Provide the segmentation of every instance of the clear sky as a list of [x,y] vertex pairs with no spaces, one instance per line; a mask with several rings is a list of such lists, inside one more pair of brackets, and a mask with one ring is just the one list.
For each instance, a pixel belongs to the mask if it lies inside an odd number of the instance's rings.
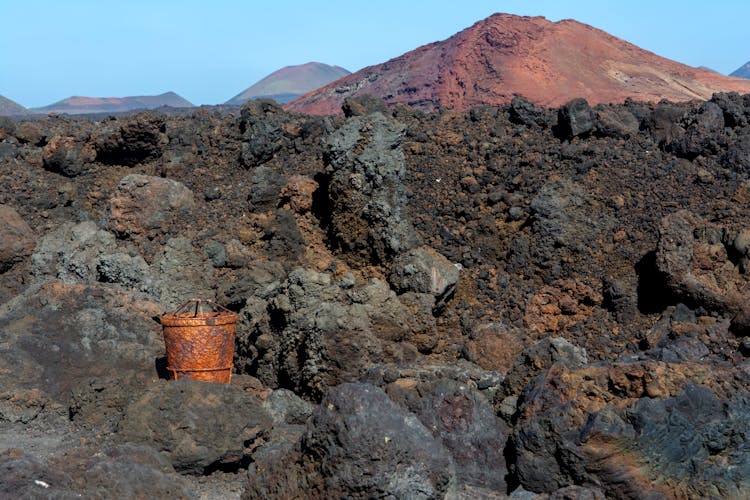
[[444,39],[495,12],[544,16],[553,21],[570,18],[589,24],[661,55],[692,66],[707,66],[726,75],[750,60],[750,0],[629,0],[499,0],[495,1],[449,0],[311,1],[257,0],[0,0],[0,94],[29,107],[41,107],[72,95],[111,97],[157,94],[172,90],[195,104],[220,104],[280,67],[314,61],[337,65],[352,71],[387,60],[427,43]]

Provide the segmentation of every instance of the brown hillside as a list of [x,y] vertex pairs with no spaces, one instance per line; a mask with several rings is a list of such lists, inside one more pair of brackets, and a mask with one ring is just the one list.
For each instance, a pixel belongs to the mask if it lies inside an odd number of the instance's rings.
[[576,97],[584,97],[591,103],[618,103],[629,97],[641,101],[668,99],[674,101],[709,98],[716,91],[750,92],[750,82],[681,64],[654,54],[585,24],[572,20],[552,22],[542,17],[523,17],[505,14],[495,14],[445,40],[426,45],[379,65],[370,66],[304,96],[288,105],[290,110],[314,114],[338,114],[345,97],[369,93],[382,97],[390,106],[401,103],[429,110],[441,107],[466,109],[479,105],[497,105],[507,103],[516,95],[522,95],[540,106],[558,106]]

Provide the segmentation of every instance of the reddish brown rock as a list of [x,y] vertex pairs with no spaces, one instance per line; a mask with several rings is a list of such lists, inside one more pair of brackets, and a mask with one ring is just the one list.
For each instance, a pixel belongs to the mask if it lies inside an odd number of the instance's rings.
[[137,174],[132,174],[123,178],[118,185],[115,193],[111,200],[111,221],[112,229],[122,235],[152,235],[156,232],[166,230],[180,213],[190,212],[194,205],[193,193],[182,183],[168,179]]
[[750,92],[750,81],[725,76],[708,70],[690,67],[656,55],[590,26],[573,20],[549,21],[542,17],[523,17],[505,14],[494,14],[446,40],[425,45],[382,64],[368,67],[312,92],[289,104],[287,109],[312,114],[338,114],[346,97],[368,94],[379,96],[390,105],[405,104],[429,110],[444,107],[464,110],[478,105],[497,105],[509,103],[514,96],[523,95],[534,103],[545,106],[558,106],[574,98],[583,97],[591,104],[623,102],[628,97],[643,101],[709,99],[714,92],[727,91]]
[[5,272],[18,262],[31,255],[35,246],[35,239],[33,231],[29,226],[12,207],[5,205],[0,205],[0,272]]
[[313,194],[318,188],[318,183],[309,177],[300,175],[293,175],[281,189],[279,196],[282,208],[288,208],[296,213],[301,214],[309,212],[313,205]]
[[523,333],[499,323],[482,324],[474,330],[466,344],[464,351],[468,359],[486,370],[494,370],[505,374],[523,349],[524,343]]
[[591,285],[577,280],[559,280],[551,286],[545,286],[530,299],[526,306],[526,313],[524,317],[524,322],[529,329],[544,332],[557,332],[562,331],[590,316],[595,306],[602,303],[602,293]]

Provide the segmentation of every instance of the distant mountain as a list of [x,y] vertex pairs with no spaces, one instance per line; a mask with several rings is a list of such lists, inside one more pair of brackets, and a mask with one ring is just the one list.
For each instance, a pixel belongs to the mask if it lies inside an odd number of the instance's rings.
[[172,91],[156,96],[134,96],[118,98],[104,98],[73,96],[44,107],[33,108],[32,112],[41,113],[56,113],[79,114],[107,112],[122,112],[140,109],[152,109],[167,106],[178,108],[187,107],[193,107],[194,105]]
[[5,97],[0,95],[0,116],[6,116],[21,115],[26,114],[29,112],[26,108],[19,104]]
[[250,99],[263,98],[271,98],[280,103],[290,102],[298,97],[350,74],[347,69],[316,62],[311,62],[301,65],[287,66],[270,74],[225,103],[229,105],[240,105]]
[[656,55],[600,30],[573,20],[552,22],[542,17],[523,17],[505,14],[495,14],[443,41],[425,45],[382,64],[368,67],[312,92],[287,105],[287,109],[310,114],[338,114],[345,98],[369,93],[381,97],[390,105],[401,103],[428,110],[442,107],[464,109],[480,105],[497,105],[508,103],[514,96],[522,95],[538,105],[557,106],[577,97],[583,97],[591,103],[621,103],[628,97],[642,101],[707,99],[716,91],[750,92],[750,82],[687,66]]
[[731,72],[730,76],[739,77],[743,78],[750,79],[750,61],[745,64],[732,73]]

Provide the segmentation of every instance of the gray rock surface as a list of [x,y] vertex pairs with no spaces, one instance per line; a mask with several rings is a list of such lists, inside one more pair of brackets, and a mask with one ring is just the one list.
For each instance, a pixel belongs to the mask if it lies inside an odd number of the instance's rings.
[[146,262],[141,255],[136,254],[132,255],[122,252],[110,254],[105,254],[98,257],[96,268],[98,274],[97,281],[107,283],[116,283],[128,289],[141,291],[149,294],[155,297],[159,297],[159,284],[157,280],[153,275],[151,268]]
[[388,280],[398,293],[412,292],[432,294],[439,300],[448,296],[454,291],[459,277],[459,268],[433,249],[423,246],[400,254],[395,258],[391,267],[391,273]]
[[3,342],[0,346],[4,369],[0,371],[0,386],[7,390],[40,389],[53,400],[67,405],[72,389],[92,377],[103,377],[116,373],[124,382],[132,376],[134,387],[157,378],[154,361],[165,352],[160,329],[151,317],[162,312],[161,306],[142,294],[127,292],[111,285],[85,285],[51,282],[31,287],[23,294],[0,306],[0,329],[3,333]]
[[405,166],[403,151],[400,146],[403,136],[403,125],[385,117],[382,113],[376,112],[365,117],[353,116],[329,138],[329,159],[333,170],[329,185],[329,197],[332,205],[330,230],[334,240],[352,261],[361,264],[372,262],[388,262],[394,255],[418,245],[416,233],[406,218],[406,189],[404,184]]
[[182,379],[168,382],[162,381],[149,387],[126,408],[117,430],[116,439],[124,443],[139,443],[153,447],[166,456],[175,469],[183,473],[200,474],[216,467],[247,462],[253,451],[270,431],[273,421],[258,399],[237,386]]
[[571,139],[578,136],[586,136],[594,129],[596,116],[586,100],[581,98],[577,98],[560,107],[558,111],[558,135],[564,139]]
[[300,425],[305,424],[308,418],[312,413],[315,407],[310,403],[297,396],[291,391],[284,389],[278,389],[273,391],[263,402],[263,408],[269,413],[275,425],[281,424]]
[[189,239],[182,237],[169,239],[163,250],[152,267],[152,271],[158,280],[159,299],[166,310],[171,310],[179,306],[187,300],[198,296],[209,299],[215,299],[215,293],[211,287],[213,276],[213,270],[211,265],[193,245]]
[[421,381],[415,384],[413,379],[397,381],[386,386],[386,392],[393,401],[417,416],[422,423],[443,445],[450,453],[456,466],[456,483],[504,493],[507,489],[505,478],[507,468],[505,463],[504,452],[509,432],[504,422],[498,418],[487,399],[469,384],[444,377],[429,381]]
[[327,393],[309,421],[307,432],[303,440],[303,453],[315,458],[320,465],[320,473],[330,494],[339,497],[364,498],[380,497],[401,498],[439,498],[449,492],[455,479],[455,468],[449,452],[416,417],[398,406],[379,388],[365,384],[342,384]]
[[535,376],[539,375],[556,363],[560,363],[570,368],[575,368],[585,365],[587,361],[586,350],[575,346],[565,339],[559,338],[545,338],[525,348],[521,354],[516,360],[506,375],[504,386],[506,395],[519,395],[524,388]]
[[274,296],[264,300],[259,297],[249,299],[240,314],[237,343],[238,366],[252,366],[251,372],[265,384],[275,389],[284,380],[286,388],[315,396],[324,393],[328,388],[343,382],[357,380],[361,373],[373,363],[388,361],[407,361],[415,358],[417,345],[428,348],[435,343],[434,320],[431,316],[432,301],[425,304],[431,323],[414,323],[414,314],[383,281],[374,279],[367,283],[352,287],[344,283],[335,283],[330,274],[300,269],[291,272]]
[[115,236],[109,232],[99,229],[93,221],[86,221],[77,224],[67,223],[45,235],[38,244],[31,258],[31,274],[35,281],[59,280],[65,283],[96,283],[98,276],[97,266],[101,257],[106,254],[110,254],[116,251],[117,247]]
[[99,449],[85,448],[69,451],[61,455],[44,460],[16,450],[8,450],[0,455],[0,496],[7,498],[49,498],[62,499],[85,498],[187,498],[195,495],[187,481],[174,472],[170,464],[153,449],[143,446],[122,445],[118,446],[107,446]]

